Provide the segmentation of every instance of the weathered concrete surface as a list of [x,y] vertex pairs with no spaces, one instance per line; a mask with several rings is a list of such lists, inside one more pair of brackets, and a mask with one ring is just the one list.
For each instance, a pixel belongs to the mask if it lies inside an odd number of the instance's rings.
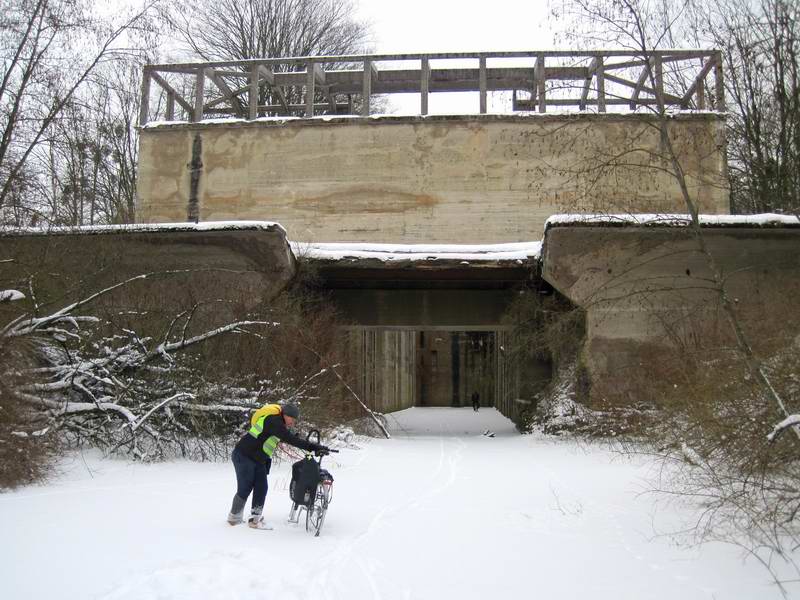
[[[610,394],[635,396],[646,391],[640,387],[652,374],[651,367],[669,348],[694,350],[706,347],[734,347],[733,331],[726,313],[721,309],[719,287],[714,284],[708,255],[700,251],[695,235],[688,227],[601,226],[574,225],[548,228],[544,239],[542,277],[586,312],[587,334],[582,359],[590,385],[589,400],[597,401]],[[724,275],[724,289],[734,303],[737,316],[752,347],[763,356],[790,343],[800,332],[800,233],[800,227],[749,227],[702,228],[702,233],[711,256]]]
[[347,324],[350,354],[348,362],[353,366],[354,388],[376,411],[389,412],[415,406],[471,406],[471,393],[478,390],[484,406],[491,405],[512,418],[550,381],[550,364],[541,361],[521,366],[508,360],[503,347],[508,345],[503,315],[519,287],[527,285],[538,276],[538,260],[531,256],[499,258],[496,254],[474,255],[460,253],[450,247],[451,256],[420,249],[413,258],[385,260],[344,253],[337,259],[314,258],[313,251],[299,261],[309,264]]
[[272,224],[210,227],[187,225],[169,230],[131,226],[3,233],[0,237],[0,279],[4,288],[19,289],[26,294],[27,300],[2,306],[4,317],[20,311],[34,312],[33,295],[41,311],[53,310],[137,275],[148,274],[147,278],[132,282],[99,299],[89,310],[100,310],[124,328],[133,310],[138,316],[137,323],[147,322],[156,331],[183,310],[194,310],[194,324],[204,326],[246,314],[253,307],[276,294],[288,284],[297,269],[282,227]]
[[[280,221],[293,241],[346,241],[425,243],[500,243],[541,239],[544,222],[551,214],[569,212],[682,212],[680,191],[661,158],[658,131],[649,115],[574,114],[570,115],[344,118],[148,126],[141,130],[138,219],[142,222],[178,222],[188,220],[192,150],[196,137],[202,149],[198,199],[200,220],[249,219]],[[671,137],[701,211],[714,214],[729,212],[724,151],[724,122],[718,114],[683,114],[670,119]]]

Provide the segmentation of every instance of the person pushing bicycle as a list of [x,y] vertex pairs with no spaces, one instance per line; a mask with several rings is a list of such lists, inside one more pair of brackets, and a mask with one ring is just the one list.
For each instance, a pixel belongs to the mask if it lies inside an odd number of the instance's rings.
[[310,452],[324,455],[329,454],[330,449],[321,444],[302,439],[289,430],[300,417],[299,407],[294,404],[267,404],[254,412],[251,418],[251,428],[239,441],[232,452],[232,459],[237,481],[237,488],[227,520],[230,525],[236,525],[244,522],[243,513],[247,499],[252,491],[251,513],[247,523],[252,529],[271,529],[264,522],[262,514],[268,487],[267,477],[270,470],[273,454],[278,443],[282,442]]

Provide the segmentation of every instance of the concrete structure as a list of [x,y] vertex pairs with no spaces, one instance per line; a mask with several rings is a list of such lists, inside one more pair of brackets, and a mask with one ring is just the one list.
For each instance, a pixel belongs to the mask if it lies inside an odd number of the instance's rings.
[[[195,214],[200,221],[236,219],[266,219],[281,222],[292,240],[313,242],[498,243],[541,239],[545,220],[552,214],[583,212],[680,212],[684,210],[680,189],[667,170],[653,116],[577,114],[572,115],[346,118],[156,125],[141,130],[138,219],[144,222],[181,222]],[[724,121],[714,113],[678,115],[669,119],[670,135],[701,211],[712,214],[729,212],[724,149]],[[189,165],[201,164],[191,178]]]
[[[657,338],[648,307],[600,310],[591,286],[599,276],[593,269],[620,269],[661,234],[648,229],[609,243],[610,259],[591,235],[581,242],[586,229],[558,228],[547,232],[544,266],[531,256],[513,260],[460,260],[431,250],[433,260],[400,261],[345,256],[326,261],[313,256],[315,246],[322,242],[425,244],[493,244],[541,239],[547,218],[556,213],[685,213],[683,194],[671,171],[673,154],[686,177],[689,192],[703,214],[726,214],[729,208],[725,154],[722,61],[717,51],[657,51],[645,54],[601,50],[589,52],[545,52],[297,58],[147,66],[143,77],[138,218],[144,223],[246,219],[278,220],[287,230],[299,259],[315,261],[325,286],[351,325],[348,330],[359,391],[378,410],[391,411],[417,404],[466,406],[473,391],[511,416],[548,382],[549,364],[518,365],[503,355],[508,329],[501,316],[520,285],[552,292],[548,283],[588,310],[590,331],[583,363],[593,385],[634,353],[625,343]],[[427,116],[430,93],[474,91],[478,115]],[[420,93],[420,116],[371,116],[375,94]],[[664,70],[673,68],[689,78],[689,86],[680,93],[665,86]],[[511,114],[491,114],[492,91],[509,92]],[[706,79],[713,75],[713,93],[706,99]],[[553,107],[573,107],[573,113],[552,113]],[[164,94],[157,111],[153,95]]]
[[[475,92],[477,110],[482,114],[489,112],[491,92],[509,92],[512,96],[512,110],[548,111],[548,107],[571,107],[583,111],[594,107],[600,114],[619,106],[632,110],[650,106],[684,109],[692,108],[724,111],[723,58],[718,50],[686,49],[651,50],[598,49],[585,51],[569,50],[498,52],[287,57],[193,63],[148,65],[143,70],[139,125],[147,124],[155,112],[170,122],[176,119],[200,122],[208,116],[229,115],[252,120],[262,116],[370,115],[374,95],[419,93],[420,114],[427,115],[430,93]],[[672,73],[687,87],[675,90],[665,84],[665,75]],[[707,80],[713,71],[713,93],[706,98]],[[152,102],[153,91],[161,94],[159,103]]]
[[[701,252],[695,233],[685,219],[650,219],[593,217],[551,223],[543,242],[542,277],[578,306],[586,310],[587,331],[581,359],[587,402],[635,400],[651,384],[660,362],[666,361],[666,347],[673,353],[714,352],[724,348],[736,348],[734,332],[721,303],[721,290],[729,296],[749,344],[762,358],[791,345],[800,333],[800,220],[795,216],[757,216],[752,217],[702,218],[701,230],[708,252]],[[715,284],[712,263],[722,276],[722,286]]]
[[192,311],[192,327],[209,327],[246,315],[253,306],[279,293],[294,277],[296,265],[283,229],[275,223],[186,224],[166,226],[112,226],[0,232],[4,259],[0,271],[5,286],[25,291],[27,300],[3,305],[1,311],[8,317],[19,311],[36,312],[35,301],[41,310],[56,309],[133,277],[139,278],[92,304],[92,308],[122,327],[132,318],[141,333],[162,336],[171,321],[183,310]]
[[507,357],[504,350],[509,328],[502,318],[518,287],[537,283],[539,244],[519,244],[487,248],[480,254],[475,253],[478,247],[401,247],[399,252],[373,246],[366,253],[357,245],[319,244],[310,246],[295,243],[294,248],[306,248],[305,260],[310,261],[345,321],[351,324],[347,329],[355,385],[376,410],[389,412],[415,406],[470,406],[472,393],[478,391],[483,406],[495,406],[509,416],[521,407],[520,396],[530,397],[545,386],[550,377],[550,365],[545,360],[526,365],[524,369]]

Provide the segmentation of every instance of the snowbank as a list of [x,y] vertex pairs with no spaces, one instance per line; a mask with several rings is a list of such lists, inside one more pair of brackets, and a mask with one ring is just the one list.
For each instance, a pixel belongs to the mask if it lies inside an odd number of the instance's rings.
[[190,222],[172,223],[133,224],[38,228],[34,227],[12,228],[5,227],[0,229],[0,235],[50,235],[83,233],[85,234],[126,233],[184,231],[201,231],[205,232],[214,231],[247,230],[278,231],[285,235],[286,231],[279,223],[267,221],[232,221],[213,221],[194,223]]
[[541,241],[532,242],[478,245],[434,244],[385,244],[363,243],[312,243],[290,242],[295,255],[312,259],[330,261],[376,259],[387,263],[403,261],[431,261],[442,260],[472,262],[490,261],[495,262],[512,262],[520,264],[529,261],[539,259],[541,251]]
[[[691,216],[687,214],[597,214],[562,214],[550,216],[545,223],[545,231],[551,227],[566,226],[590,226],[594,225],[609,226],[622,226],[635,225],[653,227],[688,227],[691,223]],[[800,227],[800,220],[797,216],[771,213],[749,215],[699,215],[700,225],[704,227]]]
[[[34,486],[0,495],[0,588],[5,599],[51,599],[55,585],[57,600],[154,600],[158,599],[237,600],[257,598],[371,600],[520,598],[616,600],[776,600],[782,596],[762,566],[731,545],[710,544],[690,549],[671,534],[697,519],[701,506],[658,503],[654,496],[641,493],[660,466],[643,457],[622,457],[595,445],[577,445],[567,440],[513,434],[513,426],[492,409],[414,409],[391,415],[394,439],[359,440],[360,449],[345,449],[323,462],[335,478],[333,501],[319,539],[286,521],[290,506],[288,497],[289,463],[273,467],[265,514],[275,531],[258,531],[226,525],[225,519],[235,487],[230,464],[175,462],[146,465],[102,459],[95,453],[68,455],[60,468],[62,475],[46,486]],[[494,439],[479,434],[488,428],[496,432]]]

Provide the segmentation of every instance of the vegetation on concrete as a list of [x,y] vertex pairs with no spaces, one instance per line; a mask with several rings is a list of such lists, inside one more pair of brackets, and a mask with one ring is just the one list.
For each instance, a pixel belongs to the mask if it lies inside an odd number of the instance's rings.
[[[545,361],[551,364],[552,380],[545,389],[537,394],[512,417],[521,432],[528,433],[536,426],[541,426],[547,433],[556,433],[566,428],[572,428],[580,423],[583,408],[576,400],[577,391],[574,382],[574,374],[584,336],[585,314],[553,289],[532,289],[526,288],[519,291],[503,316],[502,323],[511,329],[505,353],[506,360],[517,364],[520,372],[525,373],[525,365],[535,361]],[[521,390],[521,396],[526,397],[525,390]]]
[[[673,494],[701,497],[709,508],[694,531],[700,540],[719,539],[739,543],[746,538],[748,550],[768,565],[776,555],[792,562],[791,552],[800,540],[796,517],[800,507],[798,489],[800,434],[796,426],[800,402],[795,383],[797,371],[796,340],[780,340],[772,349],[755,335],[758,347],[745,329],[736,303],[727,290],[727,277],[710,250],[700,225],[696,200],[687,182],[681,162],[670,141],[670,124],[663,100],[657,97],[653,111],[657,116],[662,145],[661,161],[680,184],[698,253],[705,257],[711,275],[705,283],[715,296],[703,314],[715,313],[719,322],[728,326],[722,331],[714,320],[690,313],[680,329],[689,336],[672,336],[673,356],[667,356],[662,346],[658,356],[643,357],[639,371],[641,396],[658,411],[637,430],[633,451],[644,447],[662,457],[669,466],[655,489]],[[777,99],[785,92],[798,97],[796,39],[798,8],[782,0],[767,0],[761,3],[733,2],[727,6],[738,14],[718,15],[707,23],[734,41],[733,48],[743,52],[748,66],[775,64],[774,73],[779,73]],[[691,2],[648,2],[644,0],[612,0],[597,2],[572,0],[569,14],[585,24],[589,37],[600,35],[645,52],[667,40],[679,39],[677,27],[690,8],[700,9]],[[722,28],[728,23],[735,23],[740,15],[756,16],[769,43],[751,45],[742,37],[750,33],[743,27]],[[781,116],[776,103],[768,102],[757,108],[769,111],[770,118],[764,124]],[[662,75],[648,65],[650,85]],[[747,108],[755,108],[760,97],[754,97]],[[783,208],[796,210],[790,203]]]
[[330,429],[365,414],[342,383],[347,372],[340,366],[343,349],[336,316],[326,303],[300,281],[274,299],[245,313],[209,318],[199,305],[177,312],[168,319],[155,319],[141,306],[152,280],[170,275],[144,274],[97,291],[85,292],[77,302],[50,305],[32,289],[12,303],[5,303],[0,338],[0,364],[4,365],[0,416],[0,488],[11,487],[47,477],[59,452],[68,448],[97,447],[110,454],[122,454],[138,460],[157,460],[177,456],[210,460],[227,457],[232,445],[245,428],[251,411],[265,403],[292,401],[301,404],[304,422]]

